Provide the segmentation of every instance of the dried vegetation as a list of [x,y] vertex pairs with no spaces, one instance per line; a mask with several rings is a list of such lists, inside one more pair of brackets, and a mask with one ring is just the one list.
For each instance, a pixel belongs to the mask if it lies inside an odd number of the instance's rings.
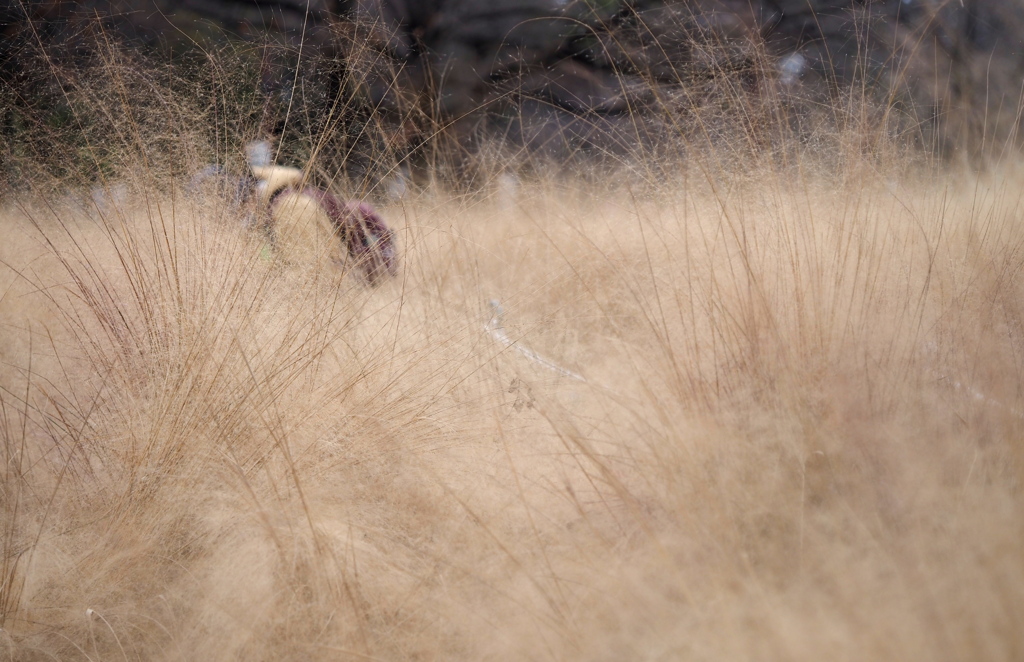
[[[1024,655],[1024,520],[1022,516],[1024,316],[1021,164],[1005,154],[972,171],[910,151],[868,105],[830,108],[843,126],[802,143],[757,97],[733,96],[730,103],[761,132],[715,133],[720,124],[690,115],[674,157],[628,158],[588,172],[555,173],[542,164],[509,173],[498,156],[478,160],[477,188],[467,195],[427,179],[381,206],[399,234],[403,265],[397,280],[372,289],[342,270],[279,264],[224,199],[184,194],[188,174],[208,159],[238,164],[252,106],[220,82],[191,97],[155,75],[108,60],[106,77],[64,86],[80,151],[67,154],[63,180],[46,159],[20,155],[22,189],[0,210],[0,439],[0,659],[161,659],[1014,660]],[[487,331],[490,298],[502,302],[507,336],[585,379],[563,376],[496,342]],[[329,149],[330,135],[309,134],[310,154]],[[338,175],[336,189],[359,189]]]

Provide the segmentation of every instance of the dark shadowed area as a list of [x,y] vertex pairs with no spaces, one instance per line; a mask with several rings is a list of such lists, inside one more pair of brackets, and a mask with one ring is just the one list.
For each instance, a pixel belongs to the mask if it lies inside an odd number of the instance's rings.
[[[1024,56],[1024,6],[1005,0],[709,0],[674,2],[651,0],[337,1],[156,0],[8,2],[0,12],[0,82],[3,86],[3,133],[12,140],[31,123],[68,124],[68,81],[97,64],[114,45],[139,64],[174,68],[167,75],[229,87],[247,98],[249,119],[265,134],[319,135],[347,155],[345,162],[325,164],[332,174],[359,179],[364,188],[399,164],[444,173],[449,179],[475,181],[480,154],[499,152],[507,159],[589,163],[726,143],[738,133],[758,133],[756,140],[787,141],[756,126],[764,115],[802,140],[815,140],[815,133],[843,128],[832,109],[853,103],[876,108],[871,123],[883,122],[905,142],[932,153],[973,158],[1016,143]],[[379,171],[381,152],[392,156],[384,174]]]

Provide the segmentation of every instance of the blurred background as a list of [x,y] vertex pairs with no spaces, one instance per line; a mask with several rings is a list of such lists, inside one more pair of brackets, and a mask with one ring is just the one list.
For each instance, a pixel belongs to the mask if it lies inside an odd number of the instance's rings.
[[[86,110],[72,108],[69,92],[91,72],[117,64],[186,86],[199,105],[234,117],[244,138],[292,133],[288,146],[305,159],[318,152],[345,155],[322,165],[329,175],[372,188],[388,173],[425,172],[448,181],[473,183],[487,154],[506,163],[597,163],[665,153],[675,157],[697,149],[742,143],[744,151],[815,141],[856,121],[885,130],[902,144],[944,158],[978,161],[1017,147],[1024,62],[1024,6],[1013,0],[554,0],[360,0],[348,2],[333,0],[94,0],[90,2],[7,0],[0,12],[0,128],[6,144],[0,157],[12,164],[31,151],[36,164],[63,127],[81,133]],[[226,132],[237,126],[222,118]]]

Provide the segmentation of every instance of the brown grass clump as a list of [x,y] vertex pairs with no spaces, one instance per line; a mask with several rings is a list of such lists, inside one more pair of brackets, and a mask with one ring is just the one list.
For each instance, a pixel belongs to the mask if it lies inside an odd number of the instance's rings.
[[[1021,404],[1019,168],[1007,165],[986,176],[889,179],[862,168],[837,185],[807,174],[765,171],[759,179],[708,180],[689,170],[648,197],[535,185],[474,200],[427,194],[384,210],[402,236],[405,264],[401,279],[370,291],[354,274],[288,267],[267,259],[261,240],[238,230],[228,213],[178,196],[135,192],[106,212],[61,201],[8,207],[3,255],[3,641],[12,659],[738,659],[1015,659],[1024,645],[1016,626],[1024,612],[1021,540]],[[587,379],[561,377],[495,342],[484,330],[490,297],[502,301],[509,336]]]

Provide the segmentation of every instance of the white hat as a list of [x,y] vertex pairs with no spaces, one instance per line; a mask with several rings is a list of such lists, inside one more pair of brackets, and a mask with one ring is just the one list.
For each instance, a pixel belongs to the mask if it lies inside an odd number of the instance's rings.
[[272,152],[270,142],[266,140],[260,140],[248,143],[245,148],[248,162],[251,166],[268,166],[272,161]]

